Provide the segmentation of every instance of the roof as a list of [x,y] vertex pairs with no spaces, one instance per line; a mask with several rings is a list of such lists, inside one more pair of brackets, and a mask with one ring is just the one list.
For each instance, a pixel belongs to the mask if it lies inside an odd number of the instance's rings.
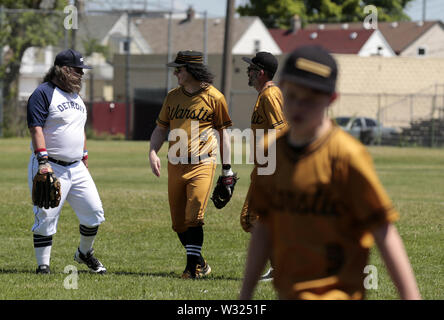
[[308,45],[320,45],[332,53],[341,54],[358,54],[361,49],[368,40],[375,30],[355,29],[344,30],[340,29],[330,30],[313,30],[301,29],[295,32],[279,29],[269,29],[270,33],[273,37],[280,47],[283,53],[287,53],[292,51],[301,46]]
[[80,51],[84,51],[83,45],[82,41],[93,38],[99,40],[100,43],[107,35],[115,24],[119,19],[121,15],[117,15],[84,15],[80,17],[78,23],[79,27],[76,34],[76,48]]
[[[199,51],[204,51],[204,19],[195,18],[189,21],[174,19],[172,21],[171,43],[173,43],[172,52],[183,50],[191,49]],[[135,21],[140,32],[153,51],[152,54],[163,54],[168,52],[168,28],[169,20],[164,18],[142,18]],[[225,19],[221,18],[212,18],[207,20],[207,30],[208,34],[207,47],[207,53],[212,54],[223,53],[225,25]],[[234,20],[232,39],[233,47],[241,37],[258,17],[241,17]]]
[[[411,44],[430,29],[433,26],[437,24],[443,24],[437,20],[435,21],[413,22],[414,21],[392,22],[378,22],[378,29],[383,35],[396,54],[400,54],[404,50]],[[309,24],[303,30],[317,30],[322,25],[325,30],[341,29],[345,23],[334,23],[330,24]],[[362,22],[346,23],[350,29],[355,29],[365,30]]]

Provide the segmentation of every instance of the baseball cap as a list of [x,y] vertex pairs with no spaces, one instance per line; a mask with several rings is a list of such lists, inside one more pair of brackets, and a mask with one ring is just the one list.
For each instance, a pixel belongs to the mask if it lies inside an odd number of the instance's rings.
[[268,71],[273,75],[274,75],[278,67],[278,62],[276,58],[270,53],[266,52],[259,52],[251,59],[247,57],[242,57],[242,60],[261,69]]
[[295,83],[330,94],[335,92],[336,82],[338,70],[336,60],[323,47],[315,45],[306,46],[300,47],[291,53],[286,60],[280,75],[280,80],[283,80]]
[[195,51],[189,50],[185,50],[187,51],[179,51],[174,61],[167,64],[167,67],[180,67],[184,66],[188,64],[203,65],[203,56],[202,52]]
[[62,51],[57,54],[54,63],[54,65],[61,66],[67,66],[80,68],[85,69],[92,69],[92,67],[84,64],[84,60],[81,54],[78,52],[72,49],[69,49]]

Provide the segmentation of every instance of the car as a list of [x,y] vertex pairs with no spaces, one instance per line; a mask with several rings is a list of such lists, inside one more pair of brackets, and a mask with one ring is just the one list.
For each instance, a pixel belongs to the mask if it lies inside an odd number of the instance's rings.
[[366,117],[356,117],[343,116],[334,118],[335,122],[344,130],[356,138],[360,140],[363,144],[368,145],[376,143],[385,143],[392,144],[397,141],[397,137],[399,137],[399,129],[389,127],[385,127],[375,119],[370,118]]

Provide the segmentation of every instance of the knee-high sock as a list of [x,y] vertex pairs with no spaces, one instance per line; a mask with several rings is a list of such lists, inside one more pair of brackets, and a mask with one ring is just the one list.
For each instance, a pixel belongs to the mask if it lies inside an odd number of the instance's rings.
[[83,225],[79,226],[80,235],[80,239],[79,250],[84,254],[85,254],[93,248],[94,241],[98,231],[98,226],[94,227],[87,227]]
[[33,236],[33,240],[37,265],[50,265],[50,257],[52,245],[52,236],[45,236],[34,234]]

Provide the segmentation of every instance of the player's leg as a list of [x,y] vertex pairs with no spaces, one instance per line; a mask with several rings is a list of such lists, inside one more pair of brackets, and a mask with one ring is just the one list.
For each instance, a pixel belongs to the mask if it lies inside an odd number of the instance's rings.
[[94,251],[93,246],[98,232],[99,226],[105,220],[103,206],[98,192],[94,182],[89,172],[81,161],[79,163],[70,167],[72,186],[69,194],[66,199],[75,212],[79,220],[79,226],[80,238],[79,245],[74,257],[76,261],[87,265],[92,272],[103,274],[107,271],[103,265],[94,255]]
[[[50,273],[50,261],[53,237],[57,230],[57,225],[60,213],[70,188],[70,182],[67,176],[66,168],[52,163],[51,164],[55,174],[60,181],[61,185],[61,200],[58,207],[46,209],[35,206],[33,207],[34,217],[34,224],[31,230],[33,231],[33,241],[37,266],[36,273]],[[38,162],[32,154],[28,166],[28,184],[32,197],[32,181],[38,169]]]
[[187,202],[185,218],[185,223],[188,227],[186,248],[187,254],[187,269],[193,278],[195,274],[198,277],[204,276],[210,273],[211,269],[202,256],[202,249],[204,238],[204,233],[203,229],[205,212],[208,202],[213,183],[214,175],[216,166],[215,163],[203,163],[191,166],[189,171],[185,176],[187,179]]
[[257,215],[252,212],[249,207],[249,203],[251,194],[251,190],[256,176],[257,174],[257,168],[255,167],[251,173],[250,178],[250,184],[246,197],[244,204],[241,211],[240,218],[240,223],[244,231],[249,232],[251,232],[251,229],[257,219]]

